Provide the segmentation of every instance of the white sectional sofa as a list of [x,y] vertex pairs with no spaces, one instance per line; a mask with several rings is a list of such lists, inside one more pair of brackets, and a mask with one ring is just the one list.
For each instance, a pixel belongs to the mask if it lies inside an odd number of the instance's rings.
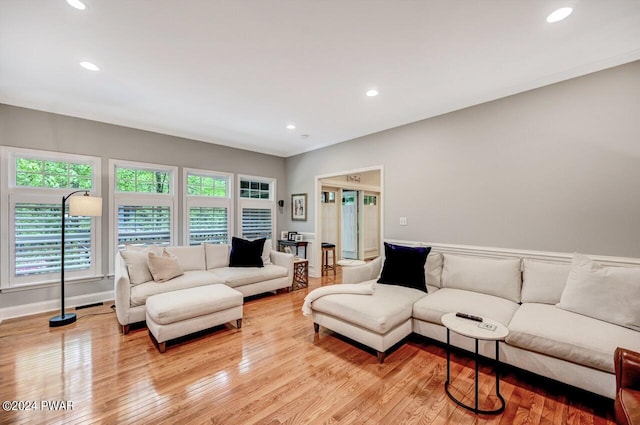
[[[425,270],[428,293],[407,287],[375,283],[373,295],[331,294],[316,299],[310,304],[315,328],[323,326],[377,350],[379,360],[384,362],[384,352],[413,332],[441,342],[446,342],[446,329],[441,322],[441,317],[448,312],[463,312],[492,319],[508,327],[509,333],[505,342],[500,344],[500,361],[609,398],[615,398],[614,351],[619,346],[638,351],[640,347],[640,316],[634,313],[633,323],[623,326],[575,312],[577,304],[591,302],[596,308],[595,316],[602,314],[606,320],[616,308],[627,311],[640,310],[640,281],[627,282],[635,287],[620,306],[610,304],[616,298],[606,299],[611,291],[589,294],[594,288],[586,286],[583,295],[566,289],[572,263],[555,263],[524,258],[496,258],[467,256],[432,252],[427,258]],[[343,268],[343,284],[371,284],[378,279],[383,261],[379,258],[363,266]],[[470,351],[474,351],[474,340],[451,332],[451,344]],[[480,341],[479,353],[494,359],[495,343]],[[574,300],[566,297],[579,298],[583,296],[588,299]],[[601,299],[589,300],[590,295]]]
[[[163,282],[157,282],[153,280],[146,263],[149,248],[145,249],[127,249],[116,254],[115,263],[114,291],[115,297],[116,315],[124,333],[128,332],[130,324],[145,321],[145,306],[147,298],[153,295],[205,285],[224,284],[242,293],[244,297],[291,287],[293,279],[293,255],[272,250],[271,240],[266,240],[262,256],[264,267],[229,267],[230,253],[230,244],[205,244],[194,246],[176,246],[163,248],[169,253],[175,256],[185,274]],[[162,251],[156,247],[150,250]]]

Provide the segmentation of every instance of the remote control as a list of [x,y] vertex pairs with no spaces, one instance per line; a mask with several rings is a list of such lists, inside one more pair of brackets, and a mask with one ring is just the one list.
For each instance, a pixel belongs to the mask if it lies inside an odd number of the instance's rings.
[[456,316],[462,318],[479,322],[483,322],[483,318],[481,317],[465,313],[458,312],[457,314],[456,312]]

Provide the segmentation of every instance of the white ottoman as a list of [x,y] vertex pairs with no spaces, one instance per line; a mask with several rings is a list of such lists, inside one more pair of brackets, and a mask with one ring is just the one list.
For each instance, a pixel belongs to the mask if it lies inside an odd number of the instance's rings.
[[166,341],[236,320],[236,328],[241,328],[243,313],[243,297],[242,293],[223,284],[213,284],[153,295],[146,300],[146,323],[151,336],[162,354],[166,349]]

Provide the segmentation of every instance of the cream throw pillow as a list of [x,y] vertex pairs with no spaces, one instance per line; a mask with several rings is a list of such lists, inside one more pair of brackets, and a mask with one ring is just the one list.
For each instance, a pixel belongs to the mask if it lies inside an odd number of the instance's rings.
[[270,253],[272,249],[272,240],[270,239],[266,239],[263,248],[262,256],[262,261],[264,266],[272,264],[271,260],[270,259]]
[[583,254],[574,253],[571,270],[560,300],[557,306],[563,309],[625,327],[640,331],[640,267],[604,267]]
[[153,245],[146,247],[140,247],[129,245],[127,245],[125,250],[119,252],[124,260],[128,271],[131,285],[135,285],[153,280],[152,276],[149,270],[147,257],[149,252],[160,253],[160,250],[157,246]]
[[176,277],[184,274],[184,272],[178,261],[176,256],[164,250],[162,255],[158,255],[153,252],[148,252],[148,266],[154,281],[159,282],[164,282]]

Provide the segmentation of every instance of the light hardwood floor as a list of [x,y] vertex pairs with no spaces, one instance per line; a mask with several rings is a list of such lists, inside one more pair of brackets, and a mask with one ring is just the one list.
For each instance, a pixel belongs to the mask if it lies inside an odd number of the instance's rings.
[[[612,424],[612,402],[520,371],[507,369],[500,389],[507,402],[505,413],[495,416],[477,416],[455,405],[444,393],[445,352],[442,346],[422,338],[412,337],[388,354],[384,364],[378,364],[375,353],[321,328],[319,336],[313,333],[312,320],[301,315],[300,310],[307,289],[245,300],[243,327],[222,326],[168,346],[165,354],[158,353],[144,327],[135,328],[127,335],[122,335],[110,304],[77,311],[78,322],[63,328],[49,329],[47,314],[9,320],[0,324],[0,401],[36,401],[39,410],[0,412],[0,424],[26,423],[30,424],[83,423],[126,424],[325,424]],[[452,387],[459,397],[473,397],[473,363],[469,355],[457,352],[452,363]],[[492,370],[484,365],[481,370],[481,400],[494,390]],[[45,410],[42,401],[72,401],[73,410]],[[337,278],[311,279],[310,289],[341,279],[339,272]],[[492,408],[496,397],[489,397],[483,408]]]

